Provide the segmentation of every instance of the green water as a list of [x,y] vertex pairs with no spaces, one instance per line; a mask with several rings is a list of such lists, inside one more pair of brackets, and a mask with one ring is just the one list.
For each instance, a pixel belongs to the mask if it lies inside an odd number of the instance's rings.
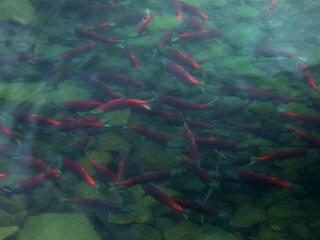
[[[317,240],[320,235],[319,149],[320,145],[320,97],[318,89],[320,74],[320,41],[319,18],[320,2],[313,0],[301,1],[241,0],[186,0],[182,3],[168,0],[113,1],[71,0],[46,1],[42,0],[0,0],[0,239],[16,240],[99,240],[181,240]],[[189,64],[176,53],[170,56],[168,49],[175,50],[192,58],[200,67]],[[129,186],[118,186],[122,181],[143,175],[145,179]],[[164,35],[171,30],[173,36],[161,47]],[[279,154],[264,161],[258,161],[259,157],[271,155]],[[178,22],[179,5],[182,11],[182,20]],[[189,157],[191,162],[184,161],[182,156]],[[191,200],[188,205],[180,200]]]

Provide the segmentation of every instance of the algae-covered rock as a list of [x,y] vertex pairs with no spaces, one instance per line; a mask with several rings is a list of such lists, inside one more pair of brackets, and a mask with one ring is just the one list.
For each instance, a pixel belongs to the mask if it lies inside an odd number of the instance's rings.
[[30,24],[36,16],[35,12],[30,3],[29,0],[4,0],[0,1],[0,21],[8,21],[26,25]]
[[97,137],[96,142],[95,149],[103,151],[121,151],[125,149],[131,149],[132,147],[130,143],[129,143],[119,135],[116,134],[112,132],[107,132]]
[[119,110],[107,112],[107,113],[103,115],[103,116],[111,126],[126,126],[128,122],[129,118],[130,120],[131,113],[130,109],[126,109],[124,110]]
[[143,223],[149,224],[153,222],[153,217],[151,209],[145,206],[139,205],[129,205],[125,207],[127,211],[122,213],[123,212],[113,213],[108,215],[107,221],[108,223],[119,224]]
[[[301,114],[310,114],[312,111],[313,110],[309,108],[305,105],[307,104],[301,103],[292,102],[285,105],[282,105],[280,109],[279,110],[283,112],[288,111],[286,112],[291,112]],[[289,116],[288,118],[290,118]]]
[[28,197],[22,194],[15,194],[10,198],[8,198],[4,196],[0,196],[0,208],[2,209],[6,209],[6,211],[10,213],[14,213],[27,209],[29,206],[29,201]]
[[234,203],[239,206],[244,205],[251,205],[252,201],[250,197],[248,195],[242,194],[225,194],[224,196],[223,194],[223,199],[225,199],[227,201]]
[[12,215],[0,209],[0,226],[9,226],[14,225],[15,221],[15,217]]
[[265,210],[264,209],[243,205],[245,206],[240,206],[238,210],[235,213],[230,221],[230,227],[238,229],[249,228],[254,225],[258,223],[263,222],[266,218]]
[[220,8],[224,7],[230,3],[226,0],[216,0],[212,2],[212,5],[215,7]]
[[143,224],[135,224],[130,227],[129,232],[131,236],[130,235],[130,239],[135,240],[151,240],[149,239],[156,240],[162,240],[162,237],[160,232],[150,226]]
[[177,25],[177,17],[173,15],[157,15],[152,18],[152,20],[148,26],[148,28],[152,30],[153,32],[166,31]]
[[231,71],[231,74],[247,77],[262,77],[266,76],[266,73],[265,73],[259,69],[254,67],[251,62],[249,57],[245,57],[235,56],[234,57],[230,57],[222,59],[219,61],[219,65],[221,65],[227,68]]
[[241,23],[234,27],[231,31],[224,34],[224,36],[231,44],[236,46],[239,47],[251,47],[257,43],[264,37],[264,33],[255,25],[250,25],[243,23]]
[[237,16],[249,18],[252,18],[258,16],[260,14],[258,10],[257,9],[244,4],[241,5],[235,9],[234,14]]
[[301,224],[293,224],[289,226],[291,227],[290,228],[293,234],[297,236],[298,238],[303,240],[306,239],[310,239],[310,235],[311,233],[309,229],[305,225]]
[[208,1],[206,0],[196,0],[198,1],[190,0],[183,0],[183,2],[185,2],[194,6],[199,7],[203,6],[208,4]]
[[267,102],[255,101],[248,106],[248,110],[253,112],[255,114],[260,114],[260,116],[267,116],[274,113],[275,110],[273,105],[271,104],[273,103]]
[[295,219],[295,222],[298,223],[305,223],[308,219],[309,218],[307,214],[298,208],[298,206],[290,204],[290,202],[281,202],[277,204],[272,206],[267,209],[267,214],[268,218],[281,219]]
[[275,231],[271,228],[270,228],[263,224],[260,224],[258,228],[258,232],[257,236],[259,239],[260,240],[274,240],[285,239],[286,235],[284,232],[280,231]]
[[8,238],[8,237],[13,235],[20,229],[16,226],[9,226],[7,227],[0,227],[0,240],[4,240]]
[[200,229],[201,228],[197,225],[189,221],[184,221],[165,231],[164,236],[165,240],[173,240],[190,239],[190,237],[195,235]]
[[28,217],[24,226],[18,237],[18,240],[44,240],[42,239],[51,240],[100,240],[100,238],[90,223],[88,218],[83,214],[69,214],[44,213],[42,214]]
[[220,228],[212,226],[206,226],[206,225],[201,228],[201,232],[198,234],[196,239],[199,240],[237,240],[238,238],[234,235]]

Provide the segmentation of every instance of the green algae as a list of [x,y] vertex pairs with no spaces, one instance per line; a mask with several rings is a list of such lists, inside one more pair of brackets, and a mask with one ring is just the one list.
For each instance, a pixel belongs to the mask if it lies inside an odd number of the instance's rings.
[[0,21],[8,21],[17,23],[25,25],[29,25],[35,19],[36,15],[36,14],[29,1],[30,0],[4,0],[0,1]]

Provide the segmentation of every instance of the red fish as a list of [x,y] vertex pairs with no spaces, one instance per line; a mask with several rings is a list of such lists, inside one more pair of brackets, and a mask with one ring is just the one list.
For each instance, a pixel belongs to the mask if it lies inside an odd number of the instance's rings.
[[192,111],[208,108],[212,107],[210,103],[204,104],[192,104],[186,101],[175,98],[162,93],[158,93],[158,94],[160,101],[161,101],[166,104],[178,108],[176,109]]
[[52,78],[47,81],[45,86],[46,88],[50,87],[53,88],[57,88],[58,84],[61,83],[64,78],[64,77],[67,72],[68,68],[68,64],[65,62],[62,67],[58,70],[56,72]]
[[163,35],[163,36],[159,44],[161,46],[163,46],[169,44],[171,41],[173,33],[177,31],[177,29],[178,28],[174,27],[170,29]]
[[83,54],[86,53],[92,49],[95,45],[95,43],[93,42],[89,45],[85,46],[81,46],[67,51],[62,53],[59,55],[62,59],[67,60],[69,60],[78,57]]
[[134,33],[140,34],[144,31],[146,30],[147,26],[149,23],[151,19],[151,15],[149,9],[146,9],[146,14],[144,18],[137,26],[134,30]]
[[110,38],[96,33],[91,31],[84,30],[78,29],[74,29],[75,34],[80,37],[93,40],[96,41],[100,41],[108,43],[119,44],[120,42],[116,40]]
[[9,173],[1,173],[0,176],[0,178],[3,178],[9,175]]
[[128,124],[128,127],[133,130],[142,134],[148,138],[149,138],[161,144],[165,144],[164,145],[171,141],[169,137],[162,133],[155,130],[149,128],[145,128],[143,127],[130,124]]
[[159,171],[144,173],[136,177],[131,178],[123,181],[118,182],[114,185],[125,186],[132,186],[138,184],[147,183],[156,181],[168,178],[172,173],[172,170],[162,170],[164,171]]
[[108,73],[100,72],[102,73],[98,73],[98,77],[100,80],[116,82],[128,83],[135,86],[141,86],[142,84],[142,82],[135,80],[127,76],[122,74],[112,73]]
[[10,130],[6,127],[0,123],[0,132],[5,135],[10,137],[17,138],[18,138],[18,135],[14,133],[14,132]]
[[123,150],[125,151],[121,151],[120,156],[120,160],[118,166],[118,170],[116,180],[119,181],[123,178],[123,176],[124,170],[127,164],[129,152],[128,150]]
[[125,47],[125,51],[127,55],[127,56],[131,62],[136,68],[139,73],[140,70],[140,65],[138,60],[136,56],[132,50],[126,46]]
[[94,111],[98,113],[101,112],[105,112],[118,109],[126,108],[130,108],[141,107],[141,106],[147,108],[145,109],[149,109],[149,101],[144,101],[136,99],[132,99],[120,98],[122,99],[117,99],[109,101],[106,103],[100,106],[94,110]]
[[109,181],[113,182],[117,180],[117,176],[109,169],[106,167],[102,166],[97,163],[91,158],[88,159],[91,164],[95,169],[98,172]]
[[294,129],[292,129],[292,131],[299,135],[301,137],[311,145],[315,147],[320,149],[320,139],[307,134],[301,131]]
[[205,25],[201,22],[200,23],[197,19],[188,17],[189,18],[184,19],[184,22],[188,28],[190,28],[194,31],[202,31],[206,29]]
[[201,67],[189,56],[186,54],[173,49],[165,49],[165,53],[166,57],[167,57],[177,62],[183,66],[188,67],[192,68],[190,69],[195,69],[201,71],[202,71]]
[[55,126],[60,125],[61,123],[61,122],[38,115],[34,114],[15,114],[15,117],[20,121],[29,124],[31,124],[44,127]]
[[74,112],[86,112],[96,108],[104,104],[96,101],[70,101],[68,102],[62,102],[63,107],[69,111]]
[[143,186],[144,190],[150,195],[156,199],[160,202],[168,206],[172,209],[176,211],[178,211],[182,213],[185,213],[184,209],[171,198],[167,195],[156,188],[148,184],[147,184]]
[[204,138],[196,137],[195,139],[199,145],[207,145],[212,146],[216,148],[227,149],[231,149],[235,148],[239,145],[238,143],[223,139],[213,138],[215,137]]
[[200,202],[190,200],[174,199],[174,201],[178,203],[181,206],[186,209],[187,209],[201,213],[205,214],[216,215],[218,212],[219,211],[211,207]]
[[189,141],[190,151],[191,159],[195,160],[199,160],[200,158],[198,147],[196,142],[194,134],[192,132],[188,126],[186,122],[184,122],[184,126],[186,130],[188,135],[187,134],[187,138]]
[[100,24],[96,26],[88,28],[88,29],[85,30],[87,31],[95,31],[101,29],[110,25],[111,25],[111,22],[107,22]]
[[202,31],[186,33],[178,35],[177,38],[188,39],[205,39],[214,38],[218,37],[222,35],[224,31],[221,29],[207,29]]
[[255,56],[258,57],[280,57],[278,56],[285,57],[289,57],[289,58],[293,57],[297,57],[298,55],[292,52],[290,52],[274,48],[255,48],[254,51]]
[[208,19],[208,16],[204,13],[194,6],[189,4],[182,1],[180,1],[181,6],[182,4],[182,9],[187,12],[193,15],[198,16],[204,19]]
[[271,20],[273,15],[274,10],[278,1],[279,0],[273,0],[269,5],[269,7],[267,11],[266,20]]
[[298,65],[298,68],[303,76],[305,80],[313,89],[318,90],[318,86],[317,86],[313,77],[309,69],[304,63],[300,62]]
[[94,122],[99,120],[99,117],[95,116],[91,116],[77,117],[71,117],[73,116],[70,117],[60,118],[56,120],[60,122],[67,123],[81,121],[89,122],[93,121]]
[[25,166],[29,166],[27,167],[33,168],[40,172],[44,172],[48,171],[49,167],[48,165],[39,159],[36,158],[31,156],[21,155],[20,158],[20,162]]
[[183,14],[183,10],[181,2],[180,2],[177,0],[170,0],[171,4],[175,10],[177,14],[177,18],[179,22],[180,20],[181,22]]
[[107,127],[109,126],[107,122],[99,122],[77,121],[75,122],[63,123],[59,125],[55,126],[56,129],[60,131],[72,131],[78,129],[92,128]]
[[181,80],[188,82],[192,84],[198,85],[200,86],[201,84],[193,77],[181,66],[171,61],[167,61],[166,66],[166,67],[168,71],[169,72]]
[[116,93],[114,89],[105,83],[98,80],[94,78],[92,80],[93,84],[94,83],[100,88],[104,89],[105,91],[110,97],[115,98],[122,98],[122,96],[120,94]]
[[[19,190],[26,191],[27,191],[40,186],[44,183],[44,181],[52,177],[56,177],[57,175],[57,170],[51,169],[49,171],[44,173],[40,173],[40,174],[30,178],[16,183],[21,189]],[[59,173],[58,175],[60,176]]]
[[215,185],[215,179],[210,175],[202,168],[197,164],[193,162],[188,158],[186,156],[182,155],[181,158],[191,169],[204,183],[212,187]]
[[0,59],[0,66],[11,65],[13,65],[19,62],[25,61],[35,57],[38,55],[33,54],[29,54],[27,55],[14,55],[8,56],[1,58]]
[[274,153],[266,156],[255,158],[255,161],[263,161],[277,159],[282,159],[290,157],[294,157],[303,155],[307,154],[309,150],[307,149],[293,149],[291,150],[287,150]]
[[262,174],[257,173],[252,171],[253,170],[235,170],[234,172],[238,175],[239,179],[243,180],[247,182],[260,183],[264,183],[271,184],[278,187],[285,188],[295,188],[290,184],[286,183],[281,179],[277,177],[269,176]]
[[78,163],[73,160],[72,160],[68,158],[64,157],[63,160],[63,167],[73,172],[77,175],[84,180],[93,187],[97,187],[96,186],[94,181],[85,169]]
[[123,207],[119,205],[111,202],[100,199],[81,198],[77,198],[79,199],[72,199],[65,201],[69,203],[74,203],[87,206],[94,209],[100,210],[109,210],[107,211],[114,210],[119,210]]
[[283,112],[283,114],[287,115],[296,119],[297,119],[307,122],[315,124],[320,125],[320,116],[313,115],[309,114],[300,114],[288,112]]

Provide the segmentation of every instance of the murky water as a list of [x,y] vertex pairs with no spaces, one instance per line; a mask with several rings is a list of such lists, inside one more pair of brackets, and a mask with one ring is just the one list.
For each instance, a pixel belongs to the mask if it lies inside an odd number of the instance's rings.
[[175,240],[181,239],[192,240],[282,240],[318,239],[320,234],[319,183],[320,116],[319,111],[320,43],[319,17],[320,1],[251,0],[144,1],[2,0],[0,4],[0,107],[0,239],[37,240],[71,240],[75,239],[132,240],[154,239]]

